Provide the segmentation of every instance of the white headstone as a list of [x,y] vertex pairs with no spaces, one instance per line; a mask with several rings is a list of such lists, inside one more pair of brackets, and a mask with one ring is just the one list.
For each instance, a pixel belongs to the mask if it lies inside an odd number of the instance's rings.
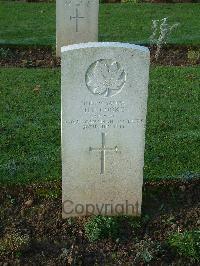
[[62,169],[63,191],[63,217],[78,216],[93,214],[110,215],[124,214],[129,215],[140,215],[141,211],[143,175],[145,137],[145,130],[147,106],[148,85],[150,56],[147,48],[130,44],[114,43],[88,43],[68,46],[62,48]]
[[61,52],[61,47],[72,44],[87,42],[93,42],[98,41],[98,20],[99,4],[99,0],[56,0],[56,30],[57,46],[56,50],[57,52],[57,56],[60,56]]

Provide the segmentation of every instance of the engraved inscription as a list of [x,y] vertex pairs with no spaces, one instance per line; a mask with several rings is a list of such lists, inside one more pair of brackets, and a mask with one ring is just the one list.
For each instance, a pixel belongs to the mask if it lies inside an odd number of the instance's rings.
[[[80,6],[83,2],[83,0],[66,0],[65,2],[65,6],[71,6],[72,3],[76,5],[76,6]],[[86,5],[89,7],[91,3],[95,2],[91,0],[87,0],[89,1],[86,1]]]
[[125,84],[126,80],[126,74],[124,70],[119,63],[113,60],[103,59],[101,59],[91,64],[86,73],[86,79],[85,77],[87,87],[92,94],[95,95],[99,95],[105,97],[110,97],[115,95],[121,92]]
[[92,151],[100,151],[101,153],[101,174],[104,174],[105,172],[106,154],[106,151],[113,151],[117,152],[118,151],[118,147],[116,146],[113,148],[108,148],[106,147],[106,143],[105,139],[106,135],[105,133],[102,133],[102,147],[98,148],[94,148],[90,147],[89,148],[90,153]]
[[77,7],[76,9],[76,16],[74,17],[70,16],[70,20],[75,19],[76,19],[76,32],[80,31],[79,30],[79,26],[78,28],[79,24],[79,19],[83,19],[86,17],[83,17],[79,16],[79,11]]
[[141,119],[88,119],[84,120],[72,119],[71,120],[67,120],[66,123],[69,126],[76,127],[80,127],[80,125],[83,130],[96,129],[107,129],[111,128],[118,129],[126,129],[127,127],[131,127],[135,125],[135,124],[139,124],[143,123],[143,120]]
[[124,101],[110,101],[106,102],[102,101],[85,101],[83,102],[84,108],[84,112],[87,113],[91,113],[95,116],[102,117],[102,114],[105,118],[105,116],[112,117],[114,113],[121,113],[125,112],[126,108],[125,103]]
[[[126,129],[130,127],[134,127],[144,122],[141,118],[137,117],[133,118],[129,117],[128,112],[129,111],[125,102],[120,100],[119,101],[109,100],[100,100],[96,101],[82,101],[81,109],[81,113],[85,114],[84,118],[80,119],[81,118],[72,118],[66,121],[66,125],[73,127],[79,127],[84,130],[93,130],[100,129],[98,130],[115,129],[122,129],[120,130]],[[128,116],[124,116],[125,113]]]
[[67,5],[71,5],[73,3],[78,6],[78,5],[82,4],[83,0],[66,0],[65,4]]

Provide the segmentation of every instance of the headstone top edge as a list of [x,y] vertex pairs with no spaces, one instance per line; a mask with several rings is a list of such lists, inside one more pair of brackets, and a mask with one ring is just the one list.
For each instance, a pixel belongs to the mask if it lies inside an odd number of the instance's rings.
[[123,48],[137,50],[145,53],[150,54],[150,52],[148,48],[144,46],[137,45],[128,43],[114,42],[90,42],[86,43],[82,43],[65,46],[61,47],[61,53],[67,52],[69,51],[81,49],[88,48],[98,48],[102,47],[119,48]]

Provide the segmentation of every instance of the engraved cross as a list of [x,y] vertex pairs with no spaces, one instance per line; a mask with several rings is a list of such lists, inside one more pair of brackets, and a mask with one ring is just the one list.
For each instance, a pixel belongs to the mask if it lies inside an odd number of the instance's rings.
[[80,17],[79,14],[78,8],[76,8],[76,16],[74,17],[70,16],[70,20],[75,19],[76,19],[76,32],[80,31],[77,29],[79,29],[78,26],[79,19],[82,19],[86,17]]
[[89,148],[90,153],[92,151],[100,151],[101,153],[101,174],[104,174],[105,172],[106,154],[106,151],[113,151],[117,152],[118,151],[118,147],[116,146],[113,148],[108,148],[106,147],[106,143],[105,139],[106,135],[105,133],[102,133],[102,147],[100,148],[95,148],[89,147]]

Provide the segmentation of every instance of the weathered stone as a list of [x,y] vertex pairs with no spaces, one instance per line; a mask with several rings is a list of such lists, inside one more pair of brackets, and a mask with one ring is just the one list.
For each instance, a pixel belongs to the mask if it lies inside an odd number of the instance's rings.
[[147,48],[129,44],[115,43],[88,43],[62,47],[62,148],[63,192],[63,217],[77,216],[93,214],[114,215],[121,214],[140,215],[141,211],[143,175],[145,136],[145,130],[147,106],[148,84],[150,55]]
[[56,14],[57,48],[57,56],[60,56],[61,52],[61,47],[72,44],[86,42],[92,42],[98,41],[98,18],[99,4],[99,0],[56,0]]

